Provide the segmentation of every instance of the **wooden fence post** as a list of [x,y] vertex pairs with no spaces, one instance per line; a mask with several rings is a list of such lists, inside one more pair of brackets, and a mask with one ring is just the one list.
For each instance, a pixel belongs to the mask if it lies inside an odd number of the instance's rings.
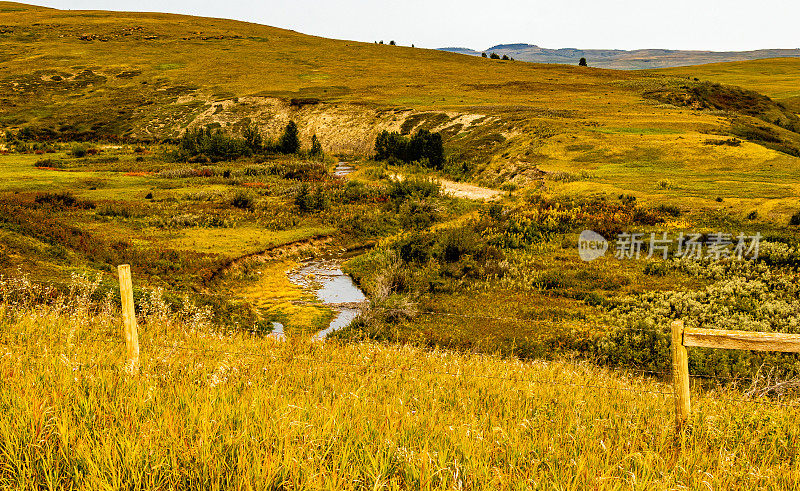
[[124,334],[127,350],[127,366],[133,371],[137,371],[139,364],[139,353],[138,330],[133,297],[133,292],[131,272],[129,265],[120,265],[118,268],[122,306],[122,314],[124,329]]
[[674,393],[676,416],[676,425],[679,431],[682,430],[689,417],[690,411],[690,394],[689,387],[688,354],[686,348],[683,343],[684,327],[683,321],[677,320],[672,323],[672,341],[673,375]]

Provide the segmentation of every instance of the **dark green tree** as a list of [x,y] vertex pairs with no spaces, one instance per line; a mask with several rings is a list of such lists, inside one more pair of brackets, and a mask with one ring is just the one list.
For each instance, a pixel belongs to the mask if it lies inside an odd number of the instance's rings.
[[483,58],[487,58],[487,55],[484,51],[482,54],[481,52],[481,57]]
[[322,146],[316,134],[315,133],[312,137],[311,142],[311,148],[310,153],[315,156],[319,156],[323,154],[323,151]]
[[579,61],[579,66],[583,66],[584,67],[588,66],[586,58],[582,57],[581,57]]
[[493,59],[500,59],[500,57],[499,55],[495,53],[491,53],[490,58]]
[[502,60],[508,61],[511,59],[507,56],[509,55],[504,54],[502,57]]
[[376,139],[375,147],[376,153],[375,160],[389,160],[394,159],[405,162],[420,162],[428,166],[438,169],[443,168],[445,159],[441,135],[437,132],[433,133],[424,129],[416,132],[410,139],[395,132],[382,131]]
[[300,147],[299,134],[297,126],[294,121],[290,121],[286,126],[283,133],[280,138],[278,144],[278,149],[281,153],[288,154],[296,154]]
[[413,162],[427,160],[429,165],[433,168],[440,169],[444,167],[444,155],[443,144],[441,136],[438,132],[432,133],[427,130],[421,129],[415,133],[409,141],[407,154],[407,161]]
[[263,140],[262,136],[259,131],[257,126],[253,124],[250,124],[244,128],[243,135],[246,145],[252,153],[260,153],[263,149]]
[[407,155],[408,139],[396,132],[389,132],[384,130],[377,136],[375,146],[376,156],[376,160],[387,160],[394,158],[407,162]]

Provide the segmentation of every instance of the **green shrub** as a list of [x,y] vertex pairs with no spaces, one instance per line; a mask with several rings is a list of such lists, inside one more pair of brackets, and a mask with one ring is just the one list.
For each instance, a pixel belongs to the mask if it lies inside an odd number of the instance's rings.
[[666,179],[662,179],[657,182],[656,188],[660,190],[667,190],[675,188],[673,184],[670,180]]
[[345,203],[362,203],[366,202],[375,203],[387,201],[388,197],[383,186],[377,185],[367,185],[359,181],[354,180],[350,180],[345,183],[341,190],[341,201]]
[[375,144],[376,160],[395,160],[406,163],[418,162],[423,166],[441,170],[445,163],[444,152],[441,134],[437,132],[432,133],[424,129],[418,131],[409,138],[403,136],[396,132],[383,131],[377,136]]
[[439,183],[430,179],[410,177],[402,180],[393,180],[389,187],[388,193],[390,198],[395,201],[401,202],[411,197],[424,198],[438,197],[441,193],[441,187]]
[[82,158],[86,157],[88,153],[88,147],[82,144],[77,144],[72,147],[70,154],[74,157],[78,158]]
[[310,154],[313,156],[323,156],[323,151],[322,146],[316,134],[312,135],[311,144]]
[[219,161],[232,160],[252,154],[252,150],[244,139],[228,136],[223,133],[221,129],[213,129],[210,125],[204,128],[199,128],[195,130],[187,129],[180,140],[177,159],[187,161],[193,158],[197,164],[202,160]]
[[434,204],[424,199],[411,199],[404,202],[399,209],[399,214],[401,225],[407,229],[423,229],[427,228],[439,220],[440,214],[438,207]]
[[253,197],[248,193],[244,191],[240,191],[235,194],[231,200],[231,205],[236,208],[251,211],[255,210],[255,203]]
[[655,208],[655,210],[665,215],[673,217],[679,217],[682,213],[681,209],[678,206],[662,204]]
[[597,292],[593,291],[584,295],[583,301],[587,304],[593,306],[601,306],[607,304],[607,299],[601,294]]
[[479,235],[471,228],[460,227],[448,229],[437,234],[436,244],[433,253],[434,257],[448,263],[456,262],[466,255],[474,256],[482,246],[483,242]]
[[261,153],[264,149],[264,144],[262,136],[255,124],[248,124],[243,131],[243,137],[246,145],[251,153]]
[[328,208],[329,204],[328,198],[322,186],[317,186],[312,192],[307,183],[303,183],[298,190],[294,200],[296,207],[302,212],[320,211]]
[[278,142],[278,151],[285,154],[292,154],[297,153],[300,147],[299,134],[297,126],[294,121],[290,121],[286,126]]

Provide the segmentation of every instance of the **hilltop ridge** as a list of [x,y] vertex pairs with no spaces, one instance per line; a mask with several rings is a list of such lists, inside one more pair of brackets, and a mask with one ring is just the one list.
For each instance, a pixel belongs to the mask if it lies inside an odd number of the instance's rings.
[[475,56],[479,56],[483,53],[496,53],[501,56],[508,55],[516,60],[539,63],[576,64],[584,56],[591,66],[600,68],[630,70],[679,67],[713,63],[730,62],[786,57],[795,58],[800,57],[800,49],[765,49],[746,51],[719,52],[698,50],[648,49],[626,50],[615,49],[543,48],[536,45],[524,43],[513,43],[509,44],[499,44],[482,51],[461,47],[439,48],[444,51]]

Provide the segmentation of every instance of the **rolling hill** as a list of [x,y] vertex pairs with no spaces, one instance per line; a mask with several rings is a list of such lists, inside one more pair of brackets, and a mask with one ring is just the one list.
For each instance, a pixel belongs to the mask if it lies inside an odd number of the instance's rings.
[[[744,62],[740,66],[789,66],[783,90],[756,76],[742,90],[701,78],[697,68],[672,71],[625,71],[481,59],[440,51],[326,39],[277,28],[236,21],[165,14],[92,11],[63,11],[0,1],[0,128],[28,128],[44,137],[67,139],[97,138],[148,141],[177,137],[186,128],[215,124],[235,133],[252,121],[268,134],[276,134],[289,119],[297,120],[305,142],[316,132],[328,152],[369,156],[377,132],[386,129],[407,133],[421,127],[442,132],[450,159],[467,169],[471,180],[490,186],[536,184],[544,173],[588,174],[592,179],[569,180],[569,192],[638,193],[641,197],[657,201],[665,197],[655,186],[660,180],[681,181],[687,202],[704,203],[734,193],[744,206],[762,206],[767,199],[781,221],[789,210],[800,151],[797,116],[787,105],[797,94],[791,90],[793,60]],[[753,172],[776,176],[770,192],[747,181]],[[744,139],[742,146],[709,145],[708,140]],[[737,85],[735,73],[721,81]],[[774,99],[761,95],[762,86]]]
[[496,53],[501,56],[506,55],[520,61],[539,63],[552,63],[576,65],[582,57],[586,58],[590,66],[611,69],[631,70],[676,67],[725,62],[754,60],[784,57],[800,57],[800,49],[765,49],[748,51],[728,52],[657,49],[616,50],[563,48],[551,49],[523,43],[499,44],[478,52],[468,48],[440,48],[445,51],[475,56],[479,56],[483,53]]

